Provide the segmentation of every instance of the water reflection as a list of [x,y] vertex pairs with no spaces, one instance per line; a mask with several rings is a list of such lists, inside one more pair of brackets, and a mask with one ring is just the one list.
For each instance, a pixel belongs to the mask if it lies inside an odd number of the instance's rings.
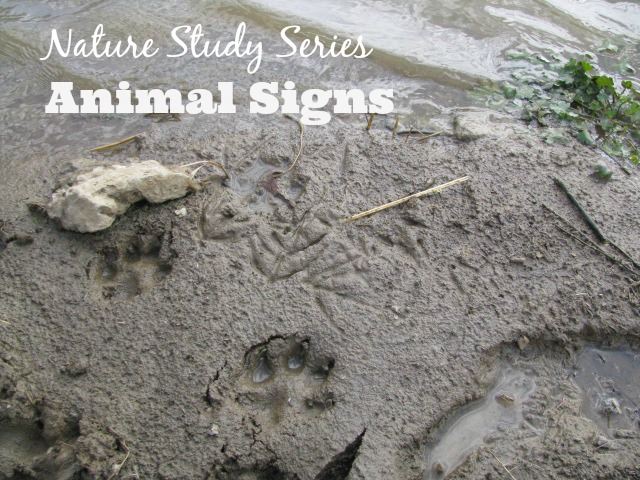
[[[69,0],[50,2],[7,0],[0,9],[0,120],[3,124],[0,141],[4,153],[50,153],[72,147],[106,143],[139,131],[146,124],[136,116],[46,116],[44,112],[52,81],[73,81],[76,88],[116,88],[118,81],[127,79],[133,88],[177,88],[183,90],[212,87],[219,81],[234,81],[239,111],[247,111],[249,87],[256,82],[293,80],[300,90],[311,88],[358,88],[368,91],[377,88],[394,88],[397,113],[424,119],[452,107],[473,104],[467,92],[481,82],[492,82],[507,78],[515,63],[503,54],[520,44],[534,51],[551,51],[564,58],[592,51],[611,70],[621,62],[633,64],[640,56],[637,45],[640,28],[640,4],[628,2],[607,2],[599,0],[464,0],[415,2],[411,0],[326,0],[320,3],[303,0],[225,0],[214,2],[203,0],[126,2],[122,0]],[[175,26],[201,24],[211,38],[232,38],[239,22],[247,22],[247,36],[254,42],[264,42],[265,56],[259,73],[247,75],[245,59],[195,59],[190,56],[167,58],[165,54],[176,47],[169,34]],[[59,58],[39,61],[48,49],[51,28],[63,32],[72,27],[75,35],[88,37],[101,22],[110,40],[125,39],[130,34],[140,41],[152,37],[162,53],[151,59]],[[320,36],[326,39],[362,36],[375,53],[368,59],[276,58],[276,54],[289,50],[279,36],[282,26],[299,24],[306,37]],[[610,59],[596,48],[608,40],[621,47]]]

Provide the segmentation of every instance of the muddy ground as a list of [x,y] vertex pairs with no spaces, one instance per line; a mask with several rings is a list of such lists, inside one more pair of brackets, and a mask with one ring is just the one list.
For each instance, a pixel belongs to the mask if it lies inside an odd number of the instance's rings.
[[[268,119],[198,119],[152,124],[140,140],[109,152],[69,151],[52,159],[30,152],[0,162],[2,238],[0,258],[0,478],[28,479],[133,478],[186,479],[420,479],[432,469],[424,457],[440,426],[461,407],[483,397],[503,367],[517,365],[536,385],[524,404],[524,422],[491,435],[449,478],[640,478],[640,433],[637,426],[620,432],[604,446],[598,426],[582,414],[581,395],[570,377],[577,354],[588,342],[601,347],[639,348],[640,293],[637,276],[558,230],[559,220],[542,206],[548,205],[597,241],[551,177],[561,177],[608,236],[635,258],[640,258],[639,175],[628,176],[615,166],[613,180],[604,183],[590,175],[602,157],[580,144],[548,145],[533,130],[463,142],[447,134],[424,141],[394,137],[378,124],[371,132],[335,120],[328,126],[306,128],[302,158],[291,173],[274,180],[267,173],[287,168],[299,145],[297,124],[275,116]],[[228,181],[219,170],[200,171],[201,191],[161,205],[138,204],[102,234],[79,234],[62,231],[29,202],[45,203],[61,180],[91,165],[107,165],[128,159],[155,159],[168,166],[206,160],[223,163],[232,176]],[[466,175],[472,179],[443,192],[345,225],[341,218],[424,189],[432,177],[439,183]]]

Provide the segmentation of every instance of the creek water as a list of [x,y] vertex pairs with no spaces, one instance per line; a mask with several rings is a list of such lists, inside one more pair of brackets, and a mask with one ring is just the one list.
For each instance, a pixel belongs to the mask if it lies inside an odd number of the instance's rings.
[[[591,52],[597,62],[615,74],[622,64],[639,64],[640,10],[639,3],[596,0],[433,0],[417,2],[408,0],[324,0],[316,3],[303,0],[185,0],[153,1],[96,0],[89,2],[77,0],[40,1],[30,0],[5,0],[0,3],[0,111],[2,151],[10,157],[25,150],[45,154],[63,150],[70,146],[96,146],[145,129],[150,121],[141,115],[104,114],[62,115],[44,114],[44,108],[51,95],[51,81],[73,81],[75,90],[105,88],[114,92],[122,79],[128,81],[132,88],[177,88],[185,93],[194,88],[215,89],[218,81],[234,81],[236,103],[247,110],[249,86],[258,81],[294,81],[299,91],[311,88],[358,88],[366,92],[379,88],[394,88],[395,112],[416,121],[452,107],[473,105],[477,100],[468,94],[476,88],[508,78],[512,70],[528,66],[504,53],[521,45],[532,51],[567,58]],[[264,51],[260,68],[253,74],[247,74],[248,58],[195,58],[189,54],[174,59],[166,56],[180,51],[170,32],[179,25],[202,25],[204,40],[231,42],[240,23],[247,22],[245,41],[262,42]],[[73,40],[89,39],[98,24],[104,24],[105,41],[126,40],[129,34],[140,44],[150,38],[161,51],[153,58],[64,58],[56,54],[42,61],[50,46],[51,30],[55,28],[63,40],[73,28]],[[276,55],[290,52],[279,31],[290,24],[302,27],[294,42],[317,35],[326,44],[362,35],[364,44],[374,52],[367,59],[293,56],[285,59]],[[607,42],[617,45],[617,53],[597,50]],[[332,121],[356,121],[354,114]],[[626,78],[639,79],[629,71]],[[198,121],[196,115],[186,121]]]

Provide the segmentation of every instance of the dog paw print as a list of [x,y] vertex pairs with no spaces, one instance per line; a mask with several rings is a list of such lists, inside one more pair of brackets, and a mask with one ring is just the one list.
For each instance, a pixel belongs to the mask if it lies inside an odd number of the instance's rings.
[[287,416],[306,415],[315,415],[333,407],[336,403],[336,398],[328,387],[335,362],[334,358],[316,351],[313,347],[309,338],[296,335],[288,337],[275,337],[250,349],[245,356],[245,363],[237,398],[245,407],[264,419],[277,424],[283,421]]
[[109,300],[130,299],[137,296],[150,289],[163,280],[171,273],[172,265],[175,255],[168,246],[167,236],[163,234],[140,234],[129,238],[126,242],[106,247],[101,250],[92,270],[92,276],[95,282],[94,292],[100,298]]

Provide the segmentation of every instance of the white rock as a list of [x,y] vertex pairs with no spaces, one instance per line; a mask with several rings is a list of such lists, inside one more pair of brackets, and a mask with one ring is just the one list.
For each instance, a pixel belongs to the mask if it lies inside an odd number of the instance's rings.
[[523,350],[529,345],[530,341],[528,337],[526,336],[522,336],[517,340],[517,344],[521,351],[522,350]]
[[454,117],[453,123],[455,136],[460,140],[473,140],[484,136],[497,137],[504,137],[515,133],[515,121],[513,117],[492,111],[478,110],[459,112]]
[[78,176],[72,186],[59,189],[54,194],[47,208],[48,215],[66,229],[79,232],[95,232],[108,228],[114,221],[116,217],[126,212],[130,205],[144,199],[152,203],[160,203],[185,196],[193,187],[193,180],[188,173],[170,169],[153,160],[125,165],[115,165],[107,167],[98,167],[87,173]]
[[179,217],[184,217],[187,215],[187,211],[186,207],[183,207],[174,211],[174,214]]

